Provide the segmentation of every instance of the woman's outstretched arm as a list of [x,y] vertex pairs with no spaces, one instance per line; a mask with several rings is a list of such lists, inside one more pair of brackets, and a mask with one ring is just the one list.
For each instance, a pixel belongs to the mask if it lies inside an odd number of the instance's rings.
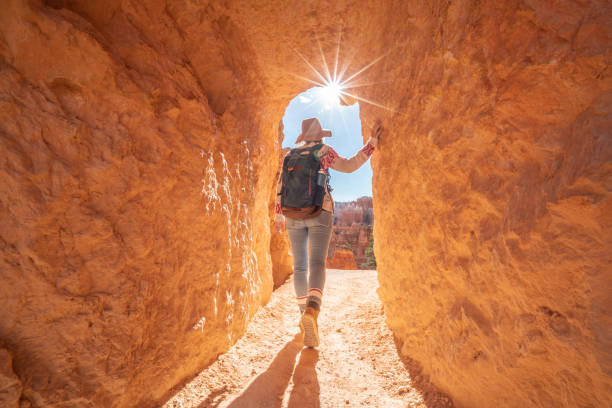
[[354,172],[362,166],[373,153],[378,143],[379,138],[383,130],[383,129],[379,122],[377,122],[372,130],[371,136],[366,144],[352,157],[347,159],[340,157],[336,151],[332,148],[328,146],[326,150],[322,151],[321,163],[323,168],[331,168],[337,171],[348,173]]

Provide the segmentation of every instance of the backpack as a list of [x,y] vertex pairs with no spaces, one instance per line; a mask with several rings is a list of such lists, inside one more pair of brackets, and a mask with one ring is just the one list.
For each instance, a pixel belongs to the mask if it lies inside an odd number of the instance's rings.
[[286,217],[298,219],[313,217],[319,214],[322,210],[322,205],[325,192],[325,186],[328,181],[326,172],[322,169],[320,161],[316,154],[321,149],[324,144],[318,144],[310,147],[293,149],[284,157],[281,179],[282,179],[281,200],[281,211]]

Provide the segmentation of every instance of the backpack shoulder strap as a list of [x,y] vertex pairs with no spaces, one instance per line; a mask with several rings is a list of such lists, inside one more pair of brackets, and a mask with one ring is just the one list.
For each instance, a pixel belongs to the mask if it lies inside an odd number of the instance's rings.
[[315,156],[318,160],[325,155],[329,148],[329,145],[327,145],[323,143],[316,145],[316,149],[314,152]]

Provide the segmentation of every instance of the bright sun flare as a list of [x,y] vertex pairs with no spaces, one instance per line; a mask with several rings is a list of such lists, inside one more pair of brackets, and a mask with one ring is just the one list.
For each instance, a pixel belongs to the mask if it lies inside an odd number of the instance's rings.
[[340,99],[341,93],[341,87],[339,83],[333,81],[326,84],[322,89],[322,95],[326,102],[330,104],[334,105],[338,104]]
[[324,109],[331,109],[343,102],[347,102],[346,98],[363,102],[394,112],[395,110],[369,99],[361,97],[353,93],[352,89],[376,84],[379,82],[363,83],[355,83],[354,80],[389,54],[392,50],[390,49],[384,54],[373,60],[358,70],[347,78],[343,77],[350,63],[348,60],[343,66],[340,66],[339,56],[340,52],[340,35],[339,33],[336,49],[335,61],[331,72],[319,41],[317,41],[323,64],[324,72],[319,72],[297,49],[293,49],[299,56],[310,68],[315,75],[314,79],[291,73],[289,74],[320,87],[320,92],[316,99],[320,100],[323,104]]

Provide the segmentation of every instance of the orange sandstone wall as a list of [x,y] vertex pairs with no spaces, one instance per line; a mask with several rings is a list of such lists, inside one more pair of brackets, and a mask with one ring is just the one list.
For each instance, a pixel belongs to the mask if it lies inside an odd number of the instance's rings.
[[[389,325],[401,343],[401,352],[420,362],[426,374],[461,407],[603,407],[612,405],[612,168],[610,47],[612,15],[609,2],[485,1],[435,2],[425,7],[414,1],[388,15],[381,41],[386,44],[406,43],[382,61],[377,75],[393,80],[393,89],[374,89],[363,94],[398,111],[389,115],[389,131],[374,161],[375,250],[378,266],[381,296]],[[367,117],[375,115],[375,108],[362,109]]]
[[242,335],[249,319],[272,292],[268,206],[275,163],[260,158],[279,154],[276,127],[253,113],[267,108],[250,49],[232,23],[208,7],[205,22],[195,27],[191,10],[164,4],[133,2],[66,2],[74,11],[60,8],[62,2],[4,1],[0,10],[0,250],[0,340],[13,356],[12,366],[23,385],[23,397],[34,406],[150,406],[175,385],[208,364]]
[[22,392],[22,387],[21,382],[12,369],[12,358],[9,352],[5,348],[0,348],[0,406],[8,408],[16,408],[20,406],[20,400]]
[[[288,148],[283,148],[279,153],[276,172],[274,178],[274,185],[271,191],[271,195],[269,201],[270,229],[271,233],[270,244],[270,251],[272,262],[272,272],[274,288],[276,288],[283,284],[293,272],[293,260],[291,252],[290,242],[287,233],[277,231],[274,219],[274,212],[277,182],[281,169],[284,157],[289,150]],[[283,127],[281,122],[279,128],[279,137],[283,137],[282,131]]]
[[[358,1],[177,1],[5,0],[0,8],[0,327],[0,342],[12,357],[11,365],[21,384],[12,388],[34,407],[55,404],[123,407],[155,404],[173,387],[207,365],[241,335],[250,316],[267,300],[278,275],[272,269],[269,206],[279,150],[278,124],[289,99],[313,85],[301,78],[317,79],[299,54],[318,68],[333,61],[340,42],[340,70],[347,77],[382,56],[375,64],[358,76],[353,92],[380,105],[360,104],[365,133],[379,116],[389,130],[373,160],[375,246],[382,299],[387,317],[404,354],[419,362],[428,376],[461,407],[498,406],[612,406],[611,281],[610,116],[610,7],[607,1]],[[3,369],[12,385],[14,378],[7,364]]]

